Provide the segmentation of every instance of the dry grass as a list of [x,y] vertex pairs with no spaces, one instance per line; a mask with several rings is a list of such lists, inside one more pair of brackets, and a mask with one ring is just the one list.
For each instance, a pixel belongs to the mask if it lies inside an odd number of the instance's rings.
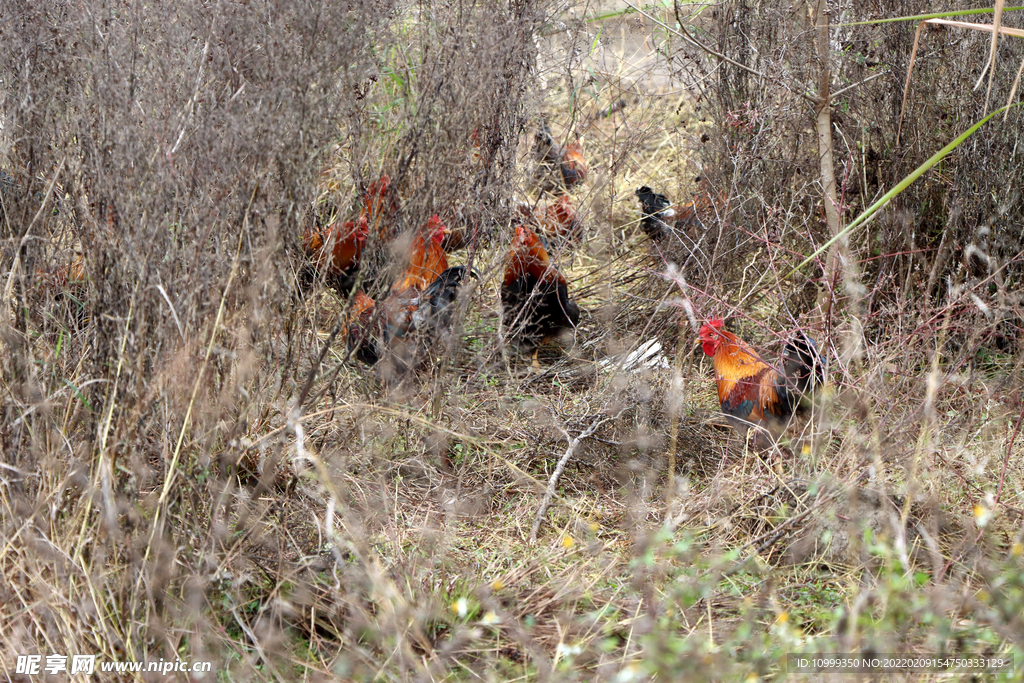
[[[4,320],[0,415],[0,662],[11,677],[18,655],[96,653],[101,661],[209,660],[220,679],[467,680],[732,680],[782,677],[790,652],[1023,653],[1020,285],[1019,114],[923,179],[852,243],[845,282],[825,282],[823,259],[791,279],[785,274],[826,241],[809,111],[786,84],[813,81],[801,20],[782,7],[726,3],[695,15],[694,31],[769,79],[736,71],[634,14],[585,23],[600,7],[363,4],[354,11],[259,5],[212,9],[198,4],[151,15],[96,0],[82,18],[56,2],[38,9],[1,7],[0,43],[22,63],[5,66],[0,164],[18,184],[3,195]],[[481,241],[452,258],[481,272],[451,347],[399,384],[356,362],[331,332],[349,304],[321,285],[300,293],[298,236],[308,213],[349,212],[359,188],[385,171],[403,199],[395,222],[408,229],[456,206],[483,217]],[[836,28],[848,50],[835,54],[837,81],[858,82],[878,61],[894,69],[836,105],[843,195],[850,217],[977,117],[962,88],[947,78],[971,69],[957,58],[916,86],[898,153],[895,137],[910,27]],[[574,340],[542,350],[539,374],[501,338],[498,283],[516,201],[535,201],[530,134],[543,112],[558,139],[581,138],[592,172],[574,197],[586,221],[581,239],[553,250],[584,313]],[[741,442],[717,413],[710,365],[696,346],[684,303],[701,319],[724,314],[770,358],[796,325],[812,329],[829,361],[829,386],[778,447],[757,451]],[[647,184],[684,204],[699,190],[698,175],[719,196],[693,253],[642,236],[634,190]],[[610,415],[570,458],[534,544],[528,538],[556,462],[576,435]],[[627,369],[621,359],[651,339],[662,344],[663,364]],[[485,169],[466,163],[474,130],[484,132]],[[54,278],[80,253],[84,278]],[[1001,72],[993,98],[1013,80]]]

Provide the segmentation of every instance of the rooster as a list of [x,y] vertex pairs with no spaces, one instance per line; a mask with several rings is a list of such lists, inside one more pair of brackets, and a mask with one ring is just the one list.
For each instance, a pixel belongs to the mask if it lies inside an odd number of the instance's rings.
[[477,240],[480,233],[480,221],[478,216],[473,216],[467,223],[455,228],[449,230],[446,234],[442,244],[443,250],[447,253],[468,248]]
[[522,350],[534,349],[534,366],[538,367],[535,349],[542,343],[566,330],[574,329],[580,319],[580,308],[569,298],[566,278],[551,264],[548,253],[535,233],[525,226],[517,226],[512,249],[505,259],[504,275],[501,290],[501,300],[504,313],[504,323],[512,332],[513,338]]
[[578,234],[582,226],[582,222],[568,195],[563,195],[557,200],[545,206],[532,207],[528,204],[522,203],[518,205],[518,210],[524,221],[546,238],[561,241],[567,240]]
[[583,182],[589,173],[587,168],[580,143],[574,142],[562,146],[555,141],[546,122],[542,122],[540,130],[535,134],[534,154],[540,164],[538,171],[542,179],[541,190],[560,194],[572,189]]
[[476,278],[476,273],[464,266],[455,266],[444,271],[424,290],[413,298],[392,302],[392,308],[388,310],[385,334],[388,353],[383,369],[384,378],[399,376],[422,365],[430,358],[443,354],[453,333],[452,325],[458,293],[468,276]]
[[376,301],[360,290],[355,293],[351,308],[341,331],[342,337],[346,339],[348,347],[353,355],[359,360],[369,365],[375,364],[380,356],[380,350],[375,332],[376,315]]
[[383,238],[388,237],[391,216],[396,208],[396,200],[391,189],[391,180],[387,174],[382,174],[379,179],[371,183],[364,191],[359,215],[356,219],[344,221],[336,220],[326,227],[320,227],[311,206],[308,227],[301,238],[301,246],[312,263],[301,276],[303,284],[308,285],[314,274],[319,275],[342,296],[347,296],[351,288],[370,234],[371,229]]
[[685,278],[692,281],[706,281],[722,275],[723,259],[718,258],[720,242],[729,226],[725,218],[727,201],[725,193],[713,193],[707,179],[699,179],[698,190],[688,204],[674,206],[668,198],[646,186],[640,187],[635,193],[640,201],[643,216],[640,225],[652,242],[651,247],[662,260],[674,263]]
[[673,231],[676,213],[667,197],[663,194],[655,193],[649,186],[641,186],[635,193],[640,201],[643,215],[640,225],[645,234],[654,239],[660,238]]
[[336,221],[325,228],[307,230],[302,239],[302,247],[312,261],[313,270],[318,273],[333,287],[340,292],[345,291],[350,288],[352,277],[357,268],[367,240],[369,228],[365,216],[355,221]]
[[346,329],[347,339],[357,358],[371,365],[386,357],[392,369],[403,370],[413,367],[423,358],[425,347],[437,340],[440,333],[450,327],[457,291],[468,275],[478,277],[464,266],[449,267],[442,244],[448,231],[436,214],[428,220],[425,231],[413,236],[408,265],[391,287],[387,297],[380,305],[361,292],[357,293]]
[[390,237],[390,220],[397,207],[398,200],[391,187],[391,177],[387,174],[382,174],[379,179],[371,183],[365,190],[363,205],[360,215],[376,233],[383,238]]
[[441,335],[450,331],[459,289],[469,276],[477,279],[478,274],[464,266],[454,266],[445,270],[422,291],[415,286],[392,292],[379,308],[373,299],[358,291],[343,329],[350,348],[356,358],[369,365],[373,365],[383,358],[387,360],[386,371],[394,374],[416,367],[428,354],[429,347],[441,340]]
[[436,214],[429,218],[425,230],[417,233],[412,240],[409,264],[391,288],[394,294],[399,294],[411,289],[419,292],[424,290],[449,267],[443,246],[448,230]]
[[388,344],[393,346],[398,340],[403,340],[419,333],[426,341],[435,341],[438,333],[448,328],[451,324],[459,289],[466,280],[467,276],[478,277],[476,273],[465,266],[455,266],[446,269],[423,291],[405,290],[403,294],[392,295],[385,304],[386,317],[385,338]]
[[699,336],[705,355],[712,357],[721,409],[731,423],[744,437],[752,426],[777,438],[799,406],[801,397],[811,392],[824,381],[824,363],[813,340],[800,331],[784,347],[781,373],[767,363],[744,341],[724,328],[722,319],[712,319],[700,329]]

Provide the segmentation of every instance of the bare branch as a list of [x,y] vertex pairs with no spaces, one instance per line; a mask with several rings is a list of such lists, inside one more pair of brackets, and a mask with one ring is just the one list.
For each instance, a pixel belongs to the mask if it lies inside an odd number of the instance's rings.
[[574,454],[581,441],[589,437],[602,425],[611,420],[618,418],[626,408],[625,404],[613,415],[601,414],[582,432],[570,441],[566,451],[559,460],[549,482],[547,490],[542,501],[530,533],[530,544],[535,543],[540,526],[554,496],[559,479],[568,462]]

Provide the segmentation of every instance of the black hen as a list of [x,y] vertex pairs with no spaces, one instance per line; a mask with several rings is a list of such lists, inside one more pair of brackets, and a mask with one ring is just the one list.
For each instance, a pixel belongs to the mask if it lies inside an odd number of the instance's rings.
[[692,239],[696,237],[695,231],[702,231],[705,227],[698,213],[695,201],[676,210],[666,195],[654,192],[650,187],[642,186],[635,193],[641,203],[641,207],[644,215],[640,225],[644,232],[653,239],[657,240],[670,235],[686,232]]
[[665,195],[656,193],[648,186],[641,186],[635,193],[640,201],[644,216],[640,224],[645,234],[653,238],[659,237],[672,229],[671,225],[674,221],[675,211],[671,208],[671,203]]
[[825,383],[825,364],[817,349],[816,342],[802,331],[797,331],[795,337],[786,343],[783,350],[782,361],[783,376],[793,385],[789,393],[793,396],[792,405],[794,409],[798,406],[800,396],[809,394]]

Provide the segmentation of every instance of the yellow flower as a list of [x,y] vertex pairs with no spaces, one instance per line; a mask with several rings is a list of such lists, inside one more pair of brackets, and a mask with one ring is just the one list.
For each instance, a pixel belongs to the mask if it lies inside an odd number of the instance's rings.
[[987,507],[981,504],[974,505],[973,511],[976,523],[981,528],[985,527],[990,520],[991,516],[991,510]]
[[491,590],[498,591],[504,588],[505,584],[501,579],[495,579],[491,584]]
[[776,623],[783,624],[788,623],[789,618],[788,612],[784,611],[778,615]]
[[452,604],[450,609],[461,618],[465,618],[468,613],[468,601],[465,597],[461,597]]
[[1024,545],[1019,540],[1012,545],[1010,550],[1011,556],[1016,557],[1020,557],[1024,551]]
[[568,549],[573,547],[575,543],[571,536],[567,535],[562,538],[562,543],[563,548]]

